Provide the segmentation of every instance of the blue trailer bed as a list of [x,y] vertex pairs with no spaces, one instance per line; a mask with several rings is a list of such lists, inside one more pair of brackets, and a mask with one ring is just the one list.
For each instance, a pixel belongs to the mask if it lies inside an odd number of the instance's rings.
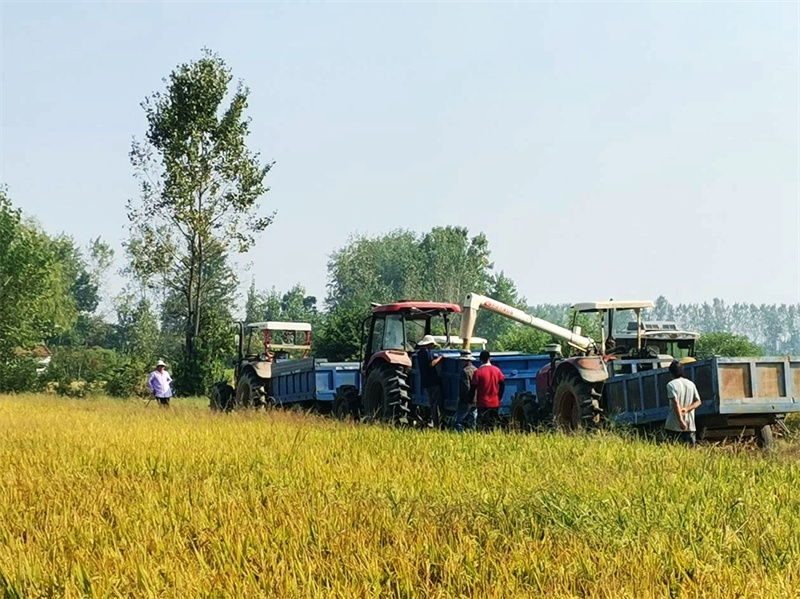
[[336,389],[344,385],[352,385],[358,388],[360,379],[359,364],[355,362],[328,362],[323,359],[311,358],[296,360],[289,360],[273,364],[271,382],[272,395],[277,405],[285,405],[293,403],[315,401],[332,403]]
[[[540,369],[551,361],[548,355],[530,355],[508,352],[508,353],[492,353],[492,363],[502,371],[506,378],[505,392],[501,400],[500,414],[505,415],[509,413],[511,402],[515,393],[526,391],[536,395],[536,375]],[[455,411],[458,401],[460,376],[464,366],[459,357],[461,353],[457,350],[439,350],[431,353],[435,355],[444,355],[446,359],[442,360],[437,367],[442,381],[442,391],[445,409],[449,411]],[[417,360],[415,353],[412,357],[411,385],[412,400],[415,405],[427,407],[429,405],[428,398],[420,384]],[[474,352],[474,366],[479,367],[478,352]]]

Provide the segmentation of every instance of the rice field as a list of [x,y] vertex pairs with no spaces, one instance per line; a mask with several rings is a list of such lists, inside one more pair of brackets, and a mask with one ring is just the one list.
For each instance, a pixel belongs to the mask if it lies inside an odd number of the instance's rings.
[[5,597],[576,597],[800,597],[800,447],[784,440],[770,456],[748,447],[703,447],[695,451],[606,433],[587,435],[458,434],[400,430],[338,422],[293,412],[212,415],[203,401],[176,400],[169,411],[136,401],[70,400],[40,396],[1,396],[0,401],[0,589]]

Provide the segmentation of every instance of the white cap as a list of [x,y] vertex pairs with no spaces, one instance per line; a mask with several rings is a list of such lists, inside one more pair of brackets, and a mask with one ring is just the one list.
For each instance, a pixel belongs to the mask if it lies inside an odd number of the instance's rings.
[[436,345],[436,341],[432,335],[425,335],[417,344],[417,346],[422,347],[420,346]]
[[166,366],[166,364],[163,360],[159,360],[156,365],[156,367],[162,366]]

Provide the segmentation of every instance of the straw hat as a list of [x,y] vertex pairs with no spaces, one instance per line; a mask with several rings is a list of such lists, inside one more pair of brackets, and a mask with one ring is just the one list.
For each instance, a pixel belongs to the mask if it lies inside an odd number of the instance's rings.
[[435,346],[436,342],[433,336],[431,335],[425,335],[417,344],[418,347],[429,346]]
[[166,364],[163,360],[159,360],[156,365],[156,367],[162,366],[166,366]]

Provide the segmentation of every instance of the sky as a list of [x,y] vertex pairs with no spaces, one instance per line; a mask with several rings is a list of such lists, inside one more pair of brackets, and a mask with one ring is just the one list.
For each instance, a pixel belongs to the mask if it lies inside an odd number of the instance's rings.
[[[354,234],[379,235],[400,227],[422,232],[441,225],[462,225],[487,235],[496,269],[511,277],[529,303],[668,297],[673,303],[723,299],[729,302],[800,303],[800,3],[737,2],[325,3],[207,2],[21,3],[0,1],[0,183],[6,183],[13,202],[51,233],[65,232],[82,244],[99,235],[115,246],[121,268],[127,200],[139,195],[128,154],[133,136],[142,139],[147,125],[140,104],[177,65],[200,58],[203,46],[215,50],[250,90],[251,148],[274,162],[261,210],[278,214],[253,251],[236,260],[241,284],[284,290],[299,282],[312,294],[324,298],[328,257]],[[120,289],[123,279],[113,276],[110,293]]]

